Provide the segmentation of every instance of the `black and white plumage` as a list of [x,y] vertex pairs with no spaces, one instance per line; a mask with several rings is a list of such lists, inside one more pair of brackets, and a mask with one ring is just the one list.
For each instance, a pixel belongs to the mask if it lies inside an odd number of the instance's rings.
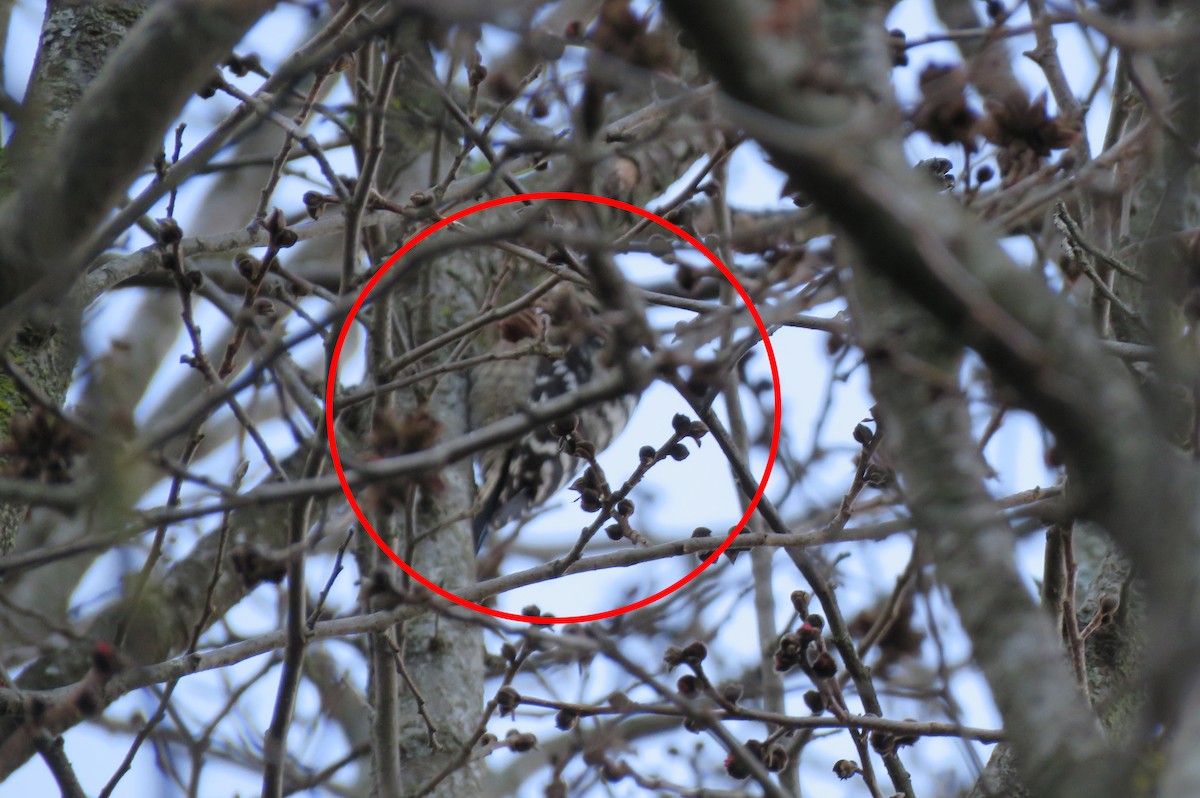
[[[531,313],[509,326],[493,351],[502,356],[526,347],[543,333],[548,344],[565,352],[561,359],[535,355],[490,361],[474,370],[471,382],[471,423],[475,429],[509,416],[526,406],[570,394],[606,371],[602,355],[608,337],[589,303],[580,300],[579,291],[560,285],[539,305],[546,311],[536,317]],[[585,461],[563,451],[562,440],[547,426],[533,430],[506,448],[486,451],[481,458],[483,476],[473,526],[477,551],[481,548],[488,533],[530,509],[540,506],[573,481]],[[592,442],[597,453],[606,448],[625,426],[637,402],[637,396],[627,395],[576,410],[578,439]]]

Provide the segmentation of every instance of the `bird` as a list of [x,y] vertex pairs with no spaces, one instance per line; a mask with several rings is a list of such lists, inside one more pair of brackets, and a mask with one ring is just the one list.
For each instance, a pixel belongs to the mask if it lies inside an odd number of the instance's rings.
[[[517,413],[521,408],[570,394],[608,371],[606,344],[609,330],[594,298],[581,287],[564,281],[545,294],[535,308],[528,308],[496,323],[498,339],[491,351],[497,356],[472,371],[469,398],[471,428],[479,428]],[[624,429],[637,403],[637,395],[628,394],[581,408],[570,418],[535,428],[509,445],[485,451],[480,458],[481,476],[473,524],[476,552],[481,551],[489,532],[541,505],[572,482],[585,461],[564,448],[564,431],[573,431],[573,441],[589,441],[597,454],[605,449]],[[519,353],[532,348],[542,340],[555,356],[535,352]]]

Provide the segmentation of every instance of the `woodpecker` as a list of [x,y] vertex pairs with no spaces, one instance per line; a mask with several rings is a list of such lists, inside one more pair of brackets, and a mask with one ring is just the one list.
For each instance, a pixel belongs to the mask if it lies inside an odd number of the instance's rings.
[[[546,293],[536,310],[527,309],[498,323],[499,339],[492,351],[499,357],[476,368],[471,374],[470,407],[472,428],[478,428],[517,413],[522,407],[567,395],[608,371],[604,355],[608,334],[590,295],[566,282]],[[549,425],[533,430],[505,448],[490,450],[481,455],[482,477],[473,525],[476,549],[480,551],[488,533],[530,509],[540,506],[573,480],[585,461],[564,451],[561,438]],[[606,448],[625,426],[638,400],[636,395],[624,396],[585,407],[575,412],[577,438],[592,442],[597,453]],[[542,338],[559,358],[533,353],[511,358],[512,353],[528,348]]]

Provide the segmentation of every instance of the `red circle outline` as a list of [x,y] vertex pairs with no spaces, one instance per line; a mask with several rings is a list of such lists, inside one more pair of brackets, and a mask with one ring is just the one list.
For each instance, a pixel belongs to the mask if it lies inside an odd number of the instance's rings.
[[[777,455],[781,431],[780,409],[781,393],[778,366],[771,341],[759,312],[745,289],[720,259],[699,240],[678,226],[647,210],[612,198],[576,192],[535,192],[492,199],[457,212],[428,227],[407,241],[364,286],[340,329],[327,374],[326,401],[326,431],[332,461],[344,494],[359,521],[384,553],[413,579],[440,596],[465,608],[510,621],[540,624],[584,623],[609,618],[647,606],[686,585],[723,553],[748,522],[764,494]],[[609,610],[586,615],[559,617],[526,616],[487,607],[465,599],[428,580],[398,556],[373,528],[351,490],[337,448],[334,419],[334,396],[337,370],[345,340],[353,322],[370,292],[391,268],[416,245],[437,231],[469,215],[497,206],[536,200],[563,200],[593,203],[627,211],[657,224],[685,240],[705,256],[731,284],[746,305],[759,332],[768,358],[772,378],[774,409],[771,444],[767,462],[757,489],[738,524],[732,528],[724,542],[693,570],[671,585],[639,601]]]

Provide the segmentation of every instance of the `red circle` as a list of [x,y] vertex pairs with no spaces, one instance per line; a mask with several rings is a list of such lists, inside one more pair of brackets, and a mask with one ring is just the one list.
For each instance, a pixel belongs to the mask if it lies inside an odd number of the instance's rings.
[[[326,401],[326,430],[332,461],[344,493],[359,521],[384,553],[413,579],[440,596],[465,608],[510,621],[543,624],[581,623],[605,619],[644,607],[674,592],[692,580],[723,553],[745,526],[764,494],[777,454],[781,429],[780,414],[781,396],[778,368],[772,344],[764,323],[748,293],[719,258],[700,241],[680,227],[649,211],[615,199],[576,192],[536,192],[493,199],[462,210],[433,224],[406,242],[364,286],[343,323],[335,345],[327,376]],[[774,413],[770,451],[758,488],[740,520],[720,546],[692,571],[673,584],[648,597],[621,607],[586,615],[549,618],[508,613],[469,601],[431,582],[404,561],[392,550],[371,525],[349,486],[337,447],[334,420],[334,395],[337,369],[346,337],[355,318],[369,293],[390,269],[411,249],[437,231],[463,218],[488,208],[534,200],[563,200],[587,202],[624,210],[651,221],[681,237],[703,254],[724,275],[745,303],[760,334],[768,358],[773,385]]]

